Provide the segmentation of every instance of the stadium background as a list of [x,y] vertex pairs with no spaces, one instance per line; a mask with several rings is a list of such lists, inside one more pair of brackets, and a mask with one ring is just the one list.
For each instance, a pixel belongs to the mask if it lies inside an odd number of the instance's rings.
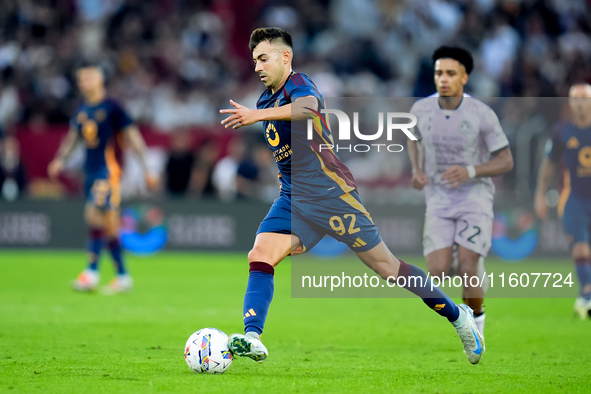
[[[156,233],[164,228],[167,248],[205,250],[248,250],[256,225],[278,192],[275,168],[257,124],[237,134],[220,128],[218,109],[226,107],[229,98],[253,107],[263,87],[254,75],[246,39],[253,28],[264,25],[282,26],[293,33],[295,45],[295,69],[308,73],[327,97],[423,97],[434,92],[430,56],[434,48],[445,43],[459,44],[474,52],[476,64],[467,91],[478,97],[564,97],[573,81],[591,81],[591,7],[588,1],[469,0],[375,1],[356,0],[236,1],[6,0],[0,6],[0,124],[2,131],[0,226],[0,247],[39,247],[78,248],[84,243],[81,192],[83,149],[78,150],[58,184],[48,181],[45,168],[57,149],[80,98],[73,80],[73,66],[83,58],[98,61],[107,72],[109,94],[121,101],[140,127],[149,147],[149,165],[164,180],[160,192],[147,194],[137,162],[128,154],[123,184],[124,214],[124,236],[142,252],[156,251],[163,242]],[[528,232],[540,233],[536,254],[564,256],[568,248],[556,218],[542,224],[533,221],[531,205],[536,172],[552,122],[557,119],[535,118],[527,101],[517,101],[517,105],[501,107],[498,113],[508,135],[517,165],[511,173],[497,179],[497,235],[503,238],[506,251],[519,249],[521,257],[529,255],[518,241]],[[422,196],[410,188],[409,161],[404,153],[386,165],[370,168],[371,180],[345,155],[357,176],[363,196],[371,210],[382,210],[385,221],[382,226],[391,247],[402,253],[421,253]],[[521,127],[510,127],[515,118]],[[548,195],[556,203],[556,191]]]

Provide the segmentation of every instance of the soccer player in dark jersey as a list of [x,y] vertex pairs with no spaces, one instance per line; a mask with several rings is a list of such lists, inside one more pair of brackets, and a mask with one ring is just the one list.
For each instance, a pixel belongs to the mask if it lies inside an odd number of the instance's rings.
[[537,216],[542,219],[548,218],[548,207],[545,195],[552,179],[561,160],[565,164],[564,185],[559,201],[558,212],[562,217],[564,230],[569,237],[571,244],[571,256],[575,263],[576,271],[581,286],[580,294],[575,303],[575,311],[582,319],[591,318],[591,158],[591,84],[576,84],[570,87],[569,96],[569,104],[572,114],[572,121],[558,124],[554,129],[551,137],[546,146],[546,155],[539,170],[534,204]]
[[122,164],[122,144],[124,140],[138,155],[145,174],[148,188],[153,189],[157,184],[157,179],[149,174],[145,157],[145,143],[137,127],[119,104],[114,100],[107,97],[104,81],[104,74],[98,66],[85,64],[77,69],[76,74],[78,86],[85,99],[70,122],[70,129],[55,158],[48,166],[48,175],[54,180],[63,168],[65,161],[81,139],[86,146],[86,157],[84,166],[86,203],[85,210],[85,218],[89,231],[88,249],[89,255],[88,266],[73,283],[74,290],[89,291],[95,290],[99,282],[98,266],[100,253],[104,242],[108,246],[118,275],[110,283],[111,290],[116,292],[131,291],[133,284],[132,279],[127,270],[122,253],[122,248],[118,236],[120,216],[120,183]]
[[[308,75],[292,71],[293,46],[290,34],[283,29],[270,27],[257,29],[251,34],[249,46],[252,52],[256,72],[266,87],[257,104],[257,109],[253,110],[231,100],[232,109],[224,109],[219,112],[229,115],[221,124],[234,129],[262,121],[266,139],[278,166],[281,183],[280,194],[259,226],[252,250],[248,254],[250,272],[243,307],[245,334],[231,334],[229,342],[233,354],[249,357],[261,363],[269,354],[260,339],[274,290],[273,276],[276,266],[289,254],[308,251],[326,234],[348,245],[356,254],[360,260],[384,279],[415,277],[428,286],[417,286],[410,280],[405,288],[422,298],[427,305],[452,323],[462,340],[465,353],[471,363],[479,363],[484,349],[484,342],[475,324],[471,310],[465,305],[458,306],[437,287],[431,289],[430,281],[421,269],[397,259],[387,248],[369,214],[365,209],[357,192],[352,174],[331,149],[319,149],[321,144],[326,147],[332,139],[327,122],[318,113],[323,107],[323,97]],[[292,121],[310,119],[310,112],[315,114],[313,139],[308,141],[305,130],[294,129]],[[297,177],[297,183],[292,183],[293,176]]]

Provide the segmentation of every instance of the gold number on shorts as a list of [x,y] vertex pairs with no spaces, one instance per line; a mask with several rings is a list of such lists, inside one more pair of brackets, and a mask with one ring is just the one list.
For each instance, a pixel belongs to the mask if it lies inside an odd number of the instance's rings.
[[344,215],[344,217],[345,219],[350,217],[351,219],[349,226],[348,231],[349,234],[353,234],[359,232],[360,230],[360,228],[355,228],[356,216],[355,214],[348,214]]
[[334,216],[330,218],[329,222],[332,229],[339,235],[344,235],[346,231],[344,224],[342,220],[339,216]]
[[349,226],[347,230],[342,218],[338,216],[334,216],[330,218],[329,223],[331,227],[338,235],[343,236],[346,232],[349,234],[353,234],[359,232],[361,228],[355,228],[356,216],[355,214],[347,214],[342,217],[345,219],[350,219]]

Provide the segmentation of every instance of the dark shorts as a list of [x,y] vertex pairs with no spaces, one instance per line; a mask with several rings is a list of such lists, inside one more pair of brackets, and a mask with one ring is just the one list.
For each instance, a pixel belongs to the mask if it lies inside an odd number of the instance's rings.
[[85,192],[86,202],[94,206],[99,209],[104,210],[118,209],[120,204],[120,189],[119,182],[108,176],[108,172],[101,172],[99,173],[90,175],[86,177],[84,188]]
[[345,244],[355,252],[362,252],[372,249],[382,241],[379,231],[366,210],[357,192],[351,192],[338,197],[329,198],[324,200],[304,201],[293,201],[289,195],[282,195],[275,200],[268,213],[259,226],[257,233],[271,232],[298,235],[303,248],[302,252],[310,251],[324,236],[328,235]]
[[563,216],[563,225],[565,233],[573,237],[573,243],[584,242],[590,243],[591,238],[591,200],[587,199],[571,194],[566,203]]

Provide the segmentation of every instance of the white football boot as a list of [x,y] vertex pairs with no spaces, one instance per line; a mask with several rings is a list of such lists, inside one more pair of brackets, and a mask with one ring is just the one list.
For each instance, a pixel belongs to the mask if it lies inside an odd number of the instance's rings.
[[236,333],[229,336],[229,346],[230,350],[234,355],[248,357],[260,363],[262,363],[268,356],[267,348],[263,345],[258,334],[254,332],[248,332],[244,335]]
[[133,289],[133,281],[132,277],[128,274],[124,274],[122,275],[118,275],[110,282],[110,286],[113,291],[118,293],[129,292]]
[[580,297],[576,299],[574,307],[575,314],[577,314],[580,318],[580,319],[584,320],[588,318],[591,318],[591,300]]
[[82,292],[91,292],[95,290],[99,282],[100,277],[97,271],[86,269],[72,282],[72,286],[74,290]]
[[124,274],[122,275],[118,275],[114,278],[113,278],[108,286],[103,286],[101,289],[102,294],[107,295],[111,295],[123,293],[130,293],[133,289],[133,281],[132,277],[128,274]]
[[476,364],[481,360],[483,352],[485,351],[485,346],[484,339],[479,330],[474,320],[472,309],[467,306],[467,305],[461,304],[457,306],[460,308],[460,315],[456,322],[452,323],[462,341],[464,347],[464,351],[470,363]]

